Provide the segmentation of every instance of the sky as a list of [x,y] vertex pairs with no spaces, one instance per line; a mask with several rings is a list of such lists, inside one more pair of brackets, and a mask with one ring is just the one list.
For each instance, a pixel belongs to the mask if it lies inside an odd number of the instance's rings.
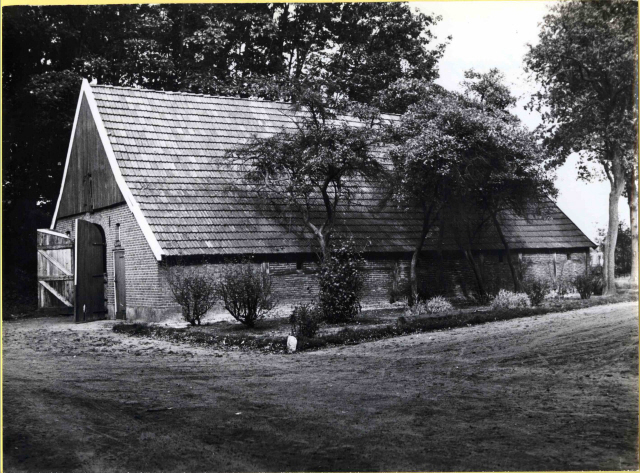
[[[537,90],[537,85],[527,78],[524,68],[523,59],[528,49],[527,44],[537,44],[539,26],[549,6],[556,2],[536,1],[476,1],[416,2],[410,4],[424,13],[438,15],[443,18],[432,30],[440,42],[445,41],[448,36],[453,36],[439,64],[440,77],[436,82],[450,90],[459,90],[465,70],[472,68],[479,72],[486,72],[494,66],[504,73],[512,92],[519,100],[514,111],[531,130],[540,123],[540,116],[535,112],[524,111],[524,106],[528,101],[531,94]],[[559,191],[557,204],[587,236],[595,240],[598,228],[606,228],[608,221],[608,196],[610,187],[608,181],[586,183],[577,179],[577,157],[571,157],[557,172],[556,186]],[[621,220],[629,224],[629,209],[624,196],[620,199],[619,212]]]

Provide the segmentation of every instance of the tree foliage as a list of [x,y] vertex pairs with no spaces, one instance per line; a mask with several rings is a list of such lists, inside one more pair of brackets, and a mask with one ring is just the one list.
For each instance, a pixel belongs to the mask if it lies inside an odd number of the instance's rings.
[[[423,228],[414,252],[414,260],[422,247],[425,238],[436,223],[441,226],[446,224],[451,235],[467,258],[476,276],[479,292],[484,293],[481,271],[473,255],[476,239],[488,223],[494,225],[508,250],[507,241],[502,232],[502,219],[507,212],[526,217],[542,210],[549,197],[554,195],[555,191],[551,178],[542,167],[542,151],[532,134],[511,115],[500,108],[510,104],[508,89],[494,87],[492,95],[483,93],[484,101],[475,97],[476,89],[471,89],[467,94],[439,93],[410,107],[393,129],[393,134],[398,143],[391,152],[394,165],[397,190],[396,201],[406,209],[421,209],[423,214]],[[515,286],[519,283],[513,270]],[[469,78],[484,78],[475,74]],[[485,82],[482,90],[489,90]]]
[[3,57],[4,130],[5,186],[9,192],[4,200],[11,200],[13,193],[30,193],[43,202],[53,201],[58,186],[80,83],[82,77],[104,84],[212,94],[272,97],[276,90],[271,84],[320,79],[331,84],[330,91],[358,101],[368,102],[391,83],[402,77],[431,80],[437,76],[436,64],[443,47],[427,48],[434,40],[429,30],[437,18],[415,13],[404,3],[373,4],[200,4],[8,7],[3,10],[3,40],[6,46]]
[[504,74],[496,68],[492,68],[486,73],[480,73],[471,68],[463,73],[466,80],[462,83],[465,96],[477,101],[483,106],[501,111],[506,111],[512,108],[516,105],[516,98],[512,95],[510,90],[506,84],[504,84],[505,79]]
[[327,102],[323,93],[308,89],[299,93],[297,104],[301,112],[296,122],[296,129],[290,132],[286,130],[266,138],[253,138],[230,154],[248,167],[247,179],[251,190],[281,216],[298,218],[317,241],[324,259],[328,254],[332,235],[341,211],[354,196],[356,189],[355,182],[378,179],[384,169],[377,160],[375,152],[381,141],[379,113],[375,108],[349,101]]
[[[607,172],[611,172],[611,152],[618,149],[625,158],[631,157],[635,141],[636,107],[635,93],[637,15],[637,2],[623,1],[606,1],[588,2],[569,1],[553,6],[543,22],[537,45],[531,46],[525,60],[527,70],[540,87],[539,92],[533,95],[530,105],[542,114],[543,124],[541,130],[546,143],[556,151],[556,162],[561,163],[573,152],[579,153],[583,161],[598,160]],[[588,176],[588,170],[583,164],[582,175]]]
[[[12,6],[3,8],[3,227],[16,229],[15,233],[5,233],[4,248],[14,248],[6,255],[31,255],[28,261],[18,263],[25,267],[35,266],[35,250],[24,249],[25,235],[34,235],[30,244],[35,246],[35,228],[47,226],[59,190],[81,78],[101,84],[235,96],[292,99],[290,83],[323,82],[325,93],[365,102],[370,101],[390,84],[402,77],[431,81],[437,74],[436,64],[445,46],[435,44],[430,30],[438,18],[416,13],[405,3],[264,4],[166,4],[63,6]],[[31,216],[32,225],[24,229],[25,211]]]
[[551,164],[562,164],[572,152],[580,155],[579,170],[581,177],[588,179],[593,177],[588,163],[593,161],[600,164],[611,185],[609,216],[608,241],[612,243],[605,253],[605,275],[608,294],[615,293],[613,253],[617,237],[618,219],[617,201],[625,188],[625,181],[635,158],[634,151],[637,132],[637,30],[638,2],[626,1],[569,1],[553,6],[543,22],[537,45],[531,46],[525,60],[528,71],[541,88],[532,98],[530,106],[541,112],[543,121],[540,131],[544,141],[554,158]]
[[[618,237],[616,242],[615,255],[615,270],[617,275],[628,275],[631,273],[632,265],[632,246],[634,245],[634,239],[632,238],[631,229],[624,223],[620,221],[618,228]],[[599,229],[596,241],[602,245],[605,242],[607,233],[605,229]],[[637,246],[637,241],[635,243]]]

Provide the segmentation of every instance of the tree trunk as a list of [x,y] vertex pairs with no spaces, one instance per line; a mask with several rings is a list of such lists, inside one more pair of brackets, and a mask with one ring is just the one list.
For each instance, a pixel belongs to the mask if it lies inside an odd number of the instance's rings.
[[478,292],[481,297],[485,297],[487,295],[483,280],[481,271],[473,255],[471,250],[463,250],[465,257],[469,263],[473,271],[477,284],[478,288]]
[[627,195],[630,212],[630,224],[632,251],[632,255],[630,281],[631,284],[637,285],[638,281],[638,226],[638,213],[637,190],[636,176],[635,172],[632,172],[631,181],[627,188]]
[[505,248],[505,253],[508,265],[511,273],[514,286],[514,292],[519,293],[521,290],[521,282],[518,275],[515,267],[512,260],[511,256],[510,247],[503,233],[502,228],[496,214],[492,214],[492,219],[502,243]]
[[423,245],[419,244],[415,249],[413,253],[410,265],[410,279],[411,291],[408,302],[408,306],[413,306],[418,300],[417,272],[417,265],[419,257],[419,254]]
[[411,293],[409,301],[409,306],[418,301],[418,292],[417,269],[417,265],[419,260],[419,256],[424,244],[424,241],[429,231],[431,225],[429,221],[431,216],[427,216],[423,222],[423,226],[420,239],[413,253],[410,266],[410,277]]
[[[424,244],[427,235],[432,225],[431,215],[434,208],[434,202],[428,208],[424,202],[422,203],[423,217],[423,223],[420,238],[413,253],[410,266],[410,279],[411,293],[408,302],[410,306],[414,303],[418,301],[417,270],[417,265],[419,260],[419,256]],[[436,220],[438,215],[439,211],[435,215]]]
[[329,250],[326,236],[321,234],[319,234],[315,236],[317,236],[320,247],[323,262],[326,261],[329,256],[328,252]]
[[612,160],[612,174],[610,180],[611,188],[609,196],[609,218],[605,249],[605,265],[603,274],[605,281],[605,286],[603,295],[616,295],[615,276],[615,249],[617,241],[619,220],[618,207],[619,199],[623,190],[624,175],[622,165],[617,156],[614,156]]

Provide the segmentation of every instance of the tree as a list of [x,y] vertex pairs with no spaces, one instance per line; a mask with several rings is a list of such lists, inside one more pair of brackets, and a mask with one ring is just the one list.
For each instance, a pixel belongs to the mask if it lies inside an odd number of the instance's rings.
[[444,88],[432,82],[420,79],[410,79],[400,78],[389,85],[386,89],[382,90],[373,103],[382,111],[386,113],[402,114],[406,113],[410,106],[420,102],[428,100],[434,95],[447,93]]
[[[35,266],[35,229],[48,225],[60,185],[78,93],[82,77],[101,84],[246,97],[281,98],[280,91],[291,91],[290,83],[303,84],[310,79],[323,79],[327,94],[367,101],[402,76],[430,81],[437,76],[437,62],[445,46],[432,47],[434,39],[429,30],[439,19],[413,12],[407,3],[357,4],[263,4],[166,4],[63,6],[16,6],[3,8],[3,173],[3,207],[4,227],[17,231],[4,233],[5,256],[28,255],[28,260],[18,263],[32,274]],[[31,226],[25,227],[24,212],[31,214]],[[5,268],[15,267],[10,260],[5,260]],[[31,240],[26,249],[25,235]]]
[[[639,269],[638,252],[638,192],[637,188],[638,176],[638,163],[637,158],[634,161],[628,168],[627,172],[625,192],[630,210],[630,224],[629,228],[630,238],[630,281],[633,285],[638,283],[638,273]],[[616,260],[616,268],[618,267],[617,258]]]
[[541,150],[531,133],[509,114],[471,97],[449,93],[438,95],[410,107],[395,127],[394,134],[399,143],[392,151],[398,193],[396,198],[406,209],[422,209],[423,225],[413,253],[410,277],[414,294],[417,288],[415,268],[426,237],[436,222],[446,226],[474,272],[481,297],[486,294],[481,268],[474,256],[476,239],[490,222],[494,225],[506,249],[515,288],[520,289],[516,270],[510,258],[508,241],[502,229],[502,218],[507,212],[526,218],[533,213],[541,211],[550,196],[554,195],[553,183],[541,167]]
[[391,149],[390,154],[394,169],[392,183],[396,203],[406,211],[420,211],[422,215],[422,227],[412,255],[409,278],[411,289],[410,303],[416,302],[418,295],[417,265],[426,237],[439,219],[441,211],[446,203],[452,187],[456,186],[456,166],[463,151],[453,137],[447,134],[442,128],[447,119],[445,111],[448,107],[455,106],[455,99],[439,88],[432,97],[420,90],[419,102],[411,106],[401,119],[391,130],[392,139],[400,143]]
[[437,78],[437,63],[444,51],[445,44],[440,44],[427,48],[436,39],[429,29],[441,19],[414,12],[407,3],[366,3],[344,3],[337,6],[339,13],[334,16],[327,28],[335,34],[309,70],[311,74],[334,81],[337,92],[345,94],[351,100],[370,104],[380,92],[399,79],[411,79],[431,81]]
[[[465,72],[466,81],[463,82],[464,95],[472,105],[479,107],[493,118],[498,125],[494,130],[499,134],[492,137],[486,136],[487,142],[492,141],[491,150],[487,152],[487,158],[491,159],[491,163],[485,163],[481,169],[476,169],[476,191],[479,195],[482,209],[487,211],[503,245],[516,292],[521,291],[521,281],[511,256],[511,249],[502,227],[501,217],[506,211],[527,219],[531,213],[543,213],[548,203],[548,199],[557,193],[550,176],[544,172],[541,165],[544,161],[542,149],[536,144],[534,136],[525,128],[521,126],[519,119],[508,111],[516,105],[516,99],[505,84],[505,77],[497,68],[491,68],[488,73],[480,73],[471,69]],[[500,133],[506,133],[506,139],[499,138]],[[504,128],[499,124],[504,121]]]
[[631,229],[622,223],[619,224],[618,236],[615,253],[615,258],[616,274],[624,275],[631,274],[632,268],[632,261],[633,257],[632,253],[633,241],[631,231]]
[[533,95],[530,106],[542,112],[542,123],[540,130],[548,149],[555,155],[551,165],[561,165],[571,153],[578,153],[580,160],[579,166],[583,179],[593,178],[587,165],[590,161],[599,163],[611,185],[609,200],[609,217],[605,255],[605,294],[615,294],[615,252],[618,230],[618,200],[625,189],[626,179],[632,177],[629,168],[633,165],[636,134],[637,96],[636,74],[637,54],[636,42],[638,9],[637,2],[617,1],[570,1],[553,6],[543,22],[538,44],[530,47],[525,59],[527,69],[540,86],[540,91]]
[[[496,68],[492,68],[486,73],[480,73],[471,68],[463,73],[466,80],[462,83],[464,95],[478,102],[482,107],[504,112],[508,111],[516,105],[516,99],[511,93],[508,87],[504,83],[505,79],[504,75]],[[515,120],[516,116],[506,116]]]
[[[633,239],[631,228],[626,226],[624,222],[620,222],[618,229],[618,237],[615,250],[615,258],[616,274],[623,275],[629,274],[631,276],[633,258],[632,249],[637,240]],[[606,246],[606,242],[607,230],[600,227],[596,241],[598,244],[604,247]]]
[[347,204],[356,190],[354,184],[357,180],[369,181],[377,179],[384,170],[375,156],[375,149],[380,145],[379,116],[376,109],[351,102],[327,102],[323,93],[316,90],[303,90],[296,93],[298,97],[297,110],[303,112],[293,131],[284,131],[267,138],[254,138],[229,154],[248,168],[247,179],[251,190],[281,217],[293,216],[301,220],[305,228],[317,240],[324,261],[329,255],[331,238],[343,204]]

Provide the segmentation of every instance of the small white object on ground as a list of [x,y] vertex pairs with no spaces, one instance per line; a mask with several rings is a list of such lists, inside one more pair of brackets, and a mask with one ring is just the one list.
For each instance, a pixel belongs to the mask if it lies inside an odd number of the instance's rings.
[[288,336],[287,341],[287,351],[288,353],[292,353],[296,351],[297,343],[297,341],[296,337],[292,336]]

